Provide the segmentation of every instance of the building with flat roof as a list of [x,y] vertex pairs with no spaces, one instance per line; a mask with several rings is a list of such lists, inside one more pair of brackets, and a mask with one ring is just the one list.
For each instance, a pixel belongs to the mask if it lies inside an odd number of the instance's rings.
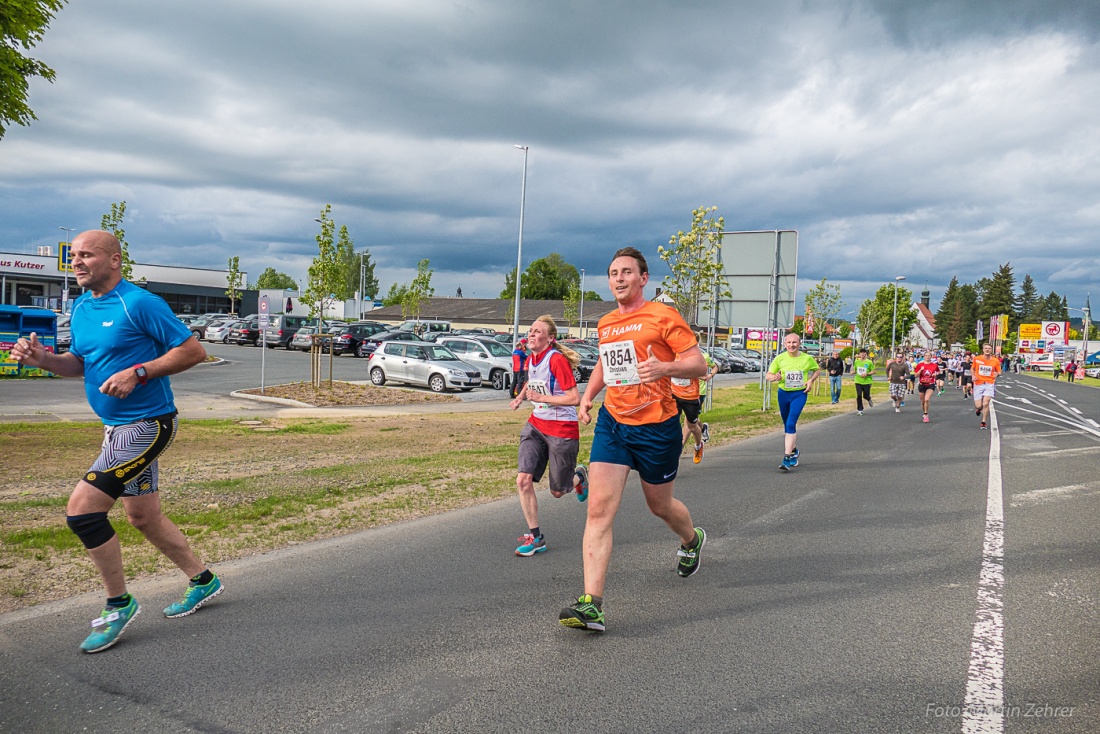
[[[63,269],[60,257],[50,248],[40,248],[40,254],[33,255],[0,251],[0,305],[33,306],[61,311],[67,287],[67,300],[72,301],[82,293],[73,276]],[[229,313],[230,303],[226,293],[229,271],[186,267],[134,263],[132,267],[133,282],[162,297],[177,314],[217,312]],[[255,313],[257,309],[257,291],[241,290],[234,311],[238,313]],[[242,280],[247,283],[247,273],[242,273]]]

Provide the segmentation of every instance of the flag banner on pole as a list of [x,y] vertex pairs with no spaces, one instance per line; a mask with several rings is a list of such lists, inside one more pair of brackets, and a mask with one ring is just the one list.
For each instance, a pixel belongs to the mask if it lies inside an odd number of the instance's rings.
[[981,342],[984,338],[984,321],[980,319],[977,321],[976,332],[976,341]]

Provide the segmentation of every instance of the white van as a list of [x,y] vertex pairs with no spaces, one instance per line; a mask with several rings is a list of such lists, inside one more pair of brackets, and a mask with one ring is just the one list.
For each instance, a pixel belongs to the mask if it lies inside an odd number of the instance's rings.
[[[408,320],[393,329],[399,331],[411,331],[422,337],[429,334],[437,334],[451,331],[451,322],[444,320]],[[429,341],[433,339],[428,338]]]

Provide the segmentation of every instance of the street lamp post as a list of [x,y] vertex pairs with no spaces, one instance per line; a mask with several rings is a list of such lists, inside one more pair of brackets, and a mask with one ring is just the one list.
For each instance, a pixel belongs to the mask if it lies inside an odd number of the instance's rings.
[[581,269],[580,292],[579,314],[578,318],[579,322],[579,331],[582,339],[586,336],[584,330],[584,292],[585,270],[584,268]]
[[516,274],[515,285],[513,332],[513,347],[519,342],[519,320],[521,296],[521,275],[525,196],[525,186],[529,146],[516,144],[514,147],[523,151],[524,155],[523,170],[521,185],[521,200]]
[[[66,252],[64,275],[64,282],[61,306],[62,313],[67,313],[67,306],[69,291],[68,283],[69,259]],[[66,231],[66,243],[67,249],[70,242],[70,237],[75,228],[58,227],[61,230]]]
[[898,289],[898,283],[905,280],[906,276],[898,276],[894,278],[895,294],[893,312],[892,326],[891,349],[890,356],[893,357],[896,353],[896,349],[895,345],[896,339],[896,319],[897,311]]

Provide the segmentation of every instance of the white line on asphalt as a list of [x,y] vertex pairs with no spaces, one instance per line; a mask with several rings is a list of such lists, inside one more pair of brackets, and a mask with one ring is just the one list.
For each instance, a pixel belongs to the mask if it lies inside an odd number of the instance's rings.
[[1067,405],[1068,404],[1066,400],[1059,398],[1056,400],[1063,405]]
[[1078,409],[1074,407],[1070,406],[1071,407],[1069,409],[1073,412],[1078,415],[1082,415],[1082,412]]
[[1100,432],[1081,423],[1079,423],[1046,413],[1030,410],[1008,403],[996,401],[997,404],[1006,409],[1010,409],[1038,416],[1065,424],[1081,431],[1100,437]]
[[988,464],[987,511],[977,601],[976,619],[973,630],[966,694],[962,715],[962,733],[967,734],[998,734],[1004,731],[1004,625],[1003,608],[1004,566],[1004,520],[1000,457],[1000,438],[995,409],[991,404],[989,413],[991,438]]
[[1095,427],[1100,428],[1100,423],[1099,423],[1095,420],[1090,418],[1086,418],[1086,421]]
[[758,528],[763,527],[771,527],[779,524],[791,516],[794,510],[807,503],[830,494],[829,490],[822,488],[808,493],[747,523],[746,527]]

